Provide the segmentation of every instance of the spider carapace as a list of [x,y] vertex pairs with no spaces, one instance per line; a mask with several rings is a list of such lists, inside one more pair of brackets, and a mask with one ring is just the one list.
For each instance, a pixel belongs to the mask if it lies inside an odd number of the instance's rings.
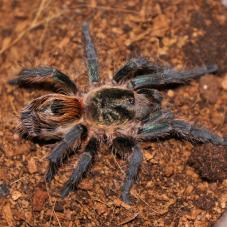
[[[142,95],[134,93],[133,91],[126,89],[113,87],[109,88],[103,87],[105,88],[101,88],[92,94],[85,102],[86,106],[85,108],[87,111],[85,114],[89,120],[96,122],[96,124],[109,125],[118,125],[126,123],[135,119],[142,119],[149,114],[152,105],[151,101]],[[143,108],[143,112],[139,111]]]
[[129,204],[130,190],[136,178],[142,159],[141,141],[153,141],[173,137],[196,143],[212,143],[216,145],[227,145],[227,139],[212,133],[205,129],[175,118],[172,112],[161,108],[162,95],[158,88],[164,89],[171,84],[184,84],[203,75],[217,71],[217,65],[200,67],[187,71],[178,71],[157,65],[143,58],[132,58],[114,74],[112,80],[106,83],[101,83],[99,77],[98,62],[95,49],[89,33],[88,25],[85,23],[83,27],[83,33],[85,40],[88,74],[90,85],[89,90],[85,94],[78,91],[76,84],[66,75],[54,68],[49,66],[24,69],[20,72],[18,77],[9,83],[27,88],[45,88],[55,92],[35,99],[22,110],[19,128],[21,135],[29,139],[48,140],[58,140],[56,146],[48,157],[49,163],[46,179],[49,183],[53,179],[58,169],[70,155],[81,149],[83,150],[69,180],[66,183],[60,195],[66,196],[75,188],[94,160],[95,155],[101,144],[106,143],[110,150],[122,157],[129,153],[128,162],[128,167],[122,188],[121,199]]

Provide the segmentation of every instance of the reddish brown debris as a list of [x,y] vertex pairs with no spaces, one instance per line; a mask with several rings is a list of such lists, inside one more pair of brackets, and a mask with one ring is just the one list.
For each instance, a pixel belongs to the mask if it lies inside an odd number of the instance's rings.
[[39,188],[34,192],[32,206],[33,206],[33,210],[36,211],[40,211],[44,208],[44,204],[45,202],[48,198],[48,193],[40,188]]
[[227,179],[227,148],[226,148],[222,146],[216,146],[209,144],[205,144],[207,145],[195,146],[191,155],[188,162],[199,174],[203,179],[208,181],[211,182],[223,181],[223,180]]

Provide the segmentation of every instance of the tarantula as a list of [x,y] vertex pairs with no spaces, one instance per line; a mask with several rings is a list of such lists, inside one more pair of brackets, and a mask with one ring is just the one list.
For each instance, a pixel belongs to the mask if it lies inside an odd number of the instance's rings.
[[86,46],[87,65],[90,84],[90,90],[85,94],[79,93],[76,85],[69,77],[53,67],[40,67],[22,70],[17,78],[10,81],[10,84],[32,88],[36,87],[48,89],[57,92],[54,94],[50,94],[39,97],[34,100],[22,110],[19,130],[22,136],[26,136],[30,139],[38,139],[42,141],[57,139],[59,141],[51,153],[48,157],[49,165],[46,177],[47,182],[51,181],[62,163],[69,155],[77,151],[82,147],[83,151],[70,178],[66,183],[61,192],[62,197],[67,196],[78,184],[83,175],[86,173],[99,147],[100,143],[105,143],[109,145],[110,150],[123,157],[127,152],[131,152],[129,159],[128,168],[122,188],[121,198],[124,202],[129,203],[130,191],[138,172],[143,157],[140,145],[140,141],[153,141],[163,138],[175,137],[193,142],[205,143],[209,142],[218,145],[227,145],[227,139],[211,133],[207,130],[181,120],[175,118],[170,111],[161,109],[162,94],[156,89],[165,87],[171,84],[183,84],[193,79],[195,79],[205,74],[217,71],[217,65],[212,65],[205,67],[200,67],[193,70],[180,72],[172,69],[168,69],[152,63],[144,58],[135,58],[131,59],[114,74],[112,80],[105,84],[100,82],[99,75],[98,62],[95,49],[89,33],[88,23],[85,23],[82,28]]

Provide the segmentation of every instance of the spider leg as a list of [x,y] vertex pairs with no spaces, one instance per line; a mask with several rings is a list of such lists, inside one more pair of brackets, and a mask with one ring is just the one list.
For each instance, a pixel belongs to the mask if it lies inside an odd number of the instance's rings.
[[217,65],[210,65],[206,67],[199,67],[189,71],[185,71],[179,72],[171,69],[167,69],[158,65],[154,64],[143,58],[135,58],[131,59],[113,75],[113,80],[117,83],[127,80],[131,79],[128,83],[128,87],[135,90],[143,88],[148,88],[153,87],[151,88],[162,86],[168,84],[182,84],[192,79],[194,79],[206,74],[216,72],[218,69]]
[[155,89],[146,88],[142,88],[136,91],[138,94],[142,94],[153,102],[155,102],[159,104],[162,102],[163,98],[162,94],[157,90]]
[[75,94],[77,90],[75,83],[66,75],[54,68],[46,66],[47,67],[40,67],[27,69],[23,69],[19,74],[18,78],[8,81],[12,85],[17,85],[26,88],[38,88],[36,87],[43,89],[53,90],[63,94]]
[[174,119],[174,114],[171,112],[167,110],[159,110],[154,112],[153,112],[146,118],[145,118],[143,122],[145,123],[148,122],[152,122],[153,124],[163,122],[168,122]]
[[83,26],[83,33],[85,41],[86,47],[87,62],[88,72],[89,79],[90,83],[98,83],[99,81],[99,73],[98,60],[96,54],[96,53],[91,37],[89,33],[89,28],[87,23],[84,23]]
[[124,160],[128,157],[131,152],[132,148],[135,144],[134,140],[131,138],[127,136],[123,135],[120,135],[113,139],[113,140],[110,148],[114,155],[115,155],[119,158]]
[[190,80],[195,79],[203,75],[210,73],[216,72],[218,69],[217,65],[210,65],[208,66],[200,67],[193,69],[195,70],[178,72],[174,70],[166,69],[152,73],[146,73],[142,75],[136,75],[136,77],[132,79],[128,82],[128,87],[135,90],[143,88],[151,88],[163,86],[169,84],[183,84]]
[[114,74],[113,79],[115,82],[119,83],[128,79],[132,77],[134,77],[140,73],[144,72],[144,71],[148,73],[152,73],[156,72],[159,68],[160,67],[156,65],[151,63],[147,60],[143,58],[132,58],[124,65]]
[[216,145],[227,145],[227,138],[223,138],[210,132],[206,129],[198,127],[196,125],[188,123],[184,121],[175,119],[171,112],[157,112],[151,114],[151,115],[138,130],[137,134],[138,139],[147,140],[152,140],[160,138],[166,138],[164,137],[174,136],[193,142],[202,143],[206,143],[210,142]]
[[[147,113],[144,108],[145,115],[150,114],[148,113],[153,112],[161,109],[161,103],[163,99],[163,97],[161,93],[158,90],[149,88],[142,88],[136,91],[136,93],[140,95],[143,95],[149,102],[149,112]],[[141,110],[140,103],[137,107],[138,110],[139,108],[141,112]],[[136,111],[139,112],[139,110]]]
[[46,181],[49,182],[52,180],[57,171],[59,167],[62,163],[71,153],[76,151],[79,147],[81,142],[82,137],[86,134],[87,129],[82,125],[76,125],[68,132],[57,146],[53,149],[52,153],[48,156],[49,164],[48,170],[46,176]]
[[128,169],[126,173],[125,179],[122,188],[121,199],[126,203],[130,203],[130,198],[129,200],[130,194],[130,190],[137,176],[139,169],[140,166],[143,159],[143,157],[141,149],[139,145],[137,143],[132,149],[133,151],[128,164]]
[[70,192],[74,190],[74,189],[78,184],[82,177],[86,172],[91,164],[94,158],[94,156],[98,148],[98,140],[94,137],[92,137],[88,142],[83,153],[81,155],[75,169],[74,169],[72,174],[70,178],[66,183],[61,192],[61,196],[64,197],[66,197]]

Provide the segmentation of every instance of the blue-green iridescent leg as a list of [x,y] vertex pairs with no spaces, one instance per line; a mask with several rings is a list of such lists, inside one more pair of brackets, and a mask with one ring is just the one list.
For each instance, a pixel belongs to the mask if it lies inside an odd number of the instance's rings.
[[227,139],[214,134],[210,132],[206,129],[198,127],[195,125],[185,122],[181,120],[174,119],[171,113],[165,112],[164,113],[160,112],[152,113],[147,121],[138,129],[138,133],[137,138],[143,140],[155,140],[161,138],[171,137],[175,137],[193,142],[198,143],[212,143],[216,145],[227,145]]
[[143,72],[150,73],[148,74],[154,73],[160,70],[160,68],[159,66],[154,64],[143,58],[132,58],[115,73],[113,77],[113,81],[114,81],[117,83],[119,83],[128,79],[136,77],[138,75],[143,75]]
[[130,192],[131,188],[133,185],[134,181],[135,181],[138,174],[139,169],[143,159],[143,155],[140,147],[137,143],[132,149],[133,151],[128,164],[128,169],[126,173],[125,179],[122,188],[121,199],[126,203],[130,203]]
[[193,69],[195,70],[185,71],[180,72],[170,69],[165,69],[157,71],[153,73],[151,73],[144,71],[144,73],[139,75],[136,75],[136,77],[131,79],[128,83],[128,87],[132,89],[137,90],[143,88],[153,88],[163,86],[170,84],[183,84],[193,79],[196,79],[203,75],[205,75],[209,73],[213,73],[217,71],[218,69],[217,65],[210,65],[208,66],[200,67]]
[[91,84],[96,83],[98,83],[100,79],[99,77],[99,73],[98,60],[97,58],[95,49],[89,32],[89,28],[87,23],[84,23],[83,26],[83,33],[85,41],[86,48],[87,64],[89,80]]
[[155,64],[143,58],[132,58],[115,73],[113,77],[113,81],[117,83],[131,79],[128,83],[128,87],[135,90],[143,88],[153,88],[158,87],[169,84],[183,84],[190,80],[195,79],[203,75],[216,72],[218,69],[217,65],[210,65],[202,67],[199,67],[189,71],[185,71],[179,72],[172,69],[168,69],[161,66]]
[[49,182],[52,180],[57,171],[59,167],[62,163],[71,153],[76,151],[79,147],[81,142],[82,137],[86,134],[87,130],[84,125],[76,125],[70,130],[53,150],[51,154],[48,156],[49,164],[48,170],[46,176],[46,181]]
[[66,183],[64,187],[61,192],[61,196],[64,197],[65,197],[72,191],[73,191],[80,181],[83,176],[87,171],[94,159],[94,157],[98,149],[99,142],[98,141],[95,137],[92,137],[89,141],[85,148],[84,152],[81,155],[75,169],[74,169],[72,174],[70,178]]
[[158,123],[165,122],[169,122],[174,119],[174,114],[171,112],[167,110],[159,110],[157,111],[156,111],[152,113],[146,118],[142,121],[145,123],[147,122],[151,123],[152,122],[153,124]]

